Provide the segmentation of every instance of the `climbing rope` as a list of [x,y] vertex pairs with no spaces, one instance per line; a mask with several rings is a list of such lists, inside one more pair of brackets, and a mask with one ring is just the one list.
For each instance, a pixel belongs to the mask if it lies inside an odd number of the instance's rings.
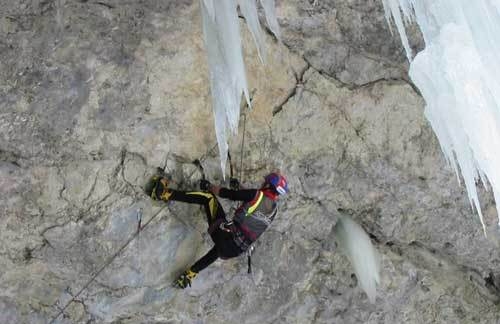
[[73,296],[57,314],[51,320],[50,324],[54,323],[57,318],[65,311],[70,304],[76,301],[77,297],[92,284],[102,271],[106,269],[125,248],[138,236],[141,231],[145,228],[165,209],[167,205],[161,207],[161,209],[152,216],[144,225],[145,226],[140,227],[140,222],[142,219],[142,215],[140,219],[138,215],[139,224],[136,232],[121,246],[119,250],[114,253],[101,267],[87,282],[78,292],[77,294]]
[[[139,234],[143,230],[169,205],[165,204],[142,226],[142,209],[139,210],[137,216],[137,229],[135,233],[113,254],[85,284],[62,308],[59,308],[59,312],[52,318],[49,324],[53,324],[65,311],[73,302],[77,301],[77,299],[96,279],[121,253]],[[243,178],[243,154],[246,129],[246,112],[243,115],[243,132],[240,156],[240,182]],[[204,180],[206,177],[204,170],[200,162],[205,159],[218,146],[216,144],[206,152],[200,159],[196,159],[193,163],[197,167],[201,174]],[[230,165],[231,179],[233,176],[233,168],[230,155],[228,151],[228,156]],[[251,264],[250,255],[248,255],[248,265],[249,269],[247,273],[251,273]]]
[[244,113],[243,116],[243,128],[242,141],[240,153],[240,176],[239,178],[242,183],[243,181],[243,154],[245,137],[246,129],[246,113]]
[[[243,156],[245,139],[246,127],[246,113],[244,113],[243,116],[243,130],[241,147],[240,154],[240,176],[239,178],[242,184],[243,181]],[[248,268],[247,273],[250,274],[252,273],[252,265],[251,256],[254,249],[254,245],[251,245],[247,251],[246,256],[247,254],[247,266]],[[231,177],[232,175],[232,167],[231,169]]]

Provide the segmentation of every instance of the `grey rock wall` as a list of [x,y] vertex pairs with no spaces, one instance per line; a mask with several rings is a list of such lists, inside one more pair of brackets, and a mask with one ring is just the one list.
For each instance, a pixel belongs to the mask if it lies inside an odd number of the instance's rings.
[[[463,190],[444,159],[435,136],[423,116],[424,102],[407,78],[407,64],[398,38],[391,36],[379,1],[277,1],[284,44],[278,44],[268,35],[269,57],[265,67],[258,60],[249,35],[244,30],[246,62],[254,107],[240,122],[240,133],[230,142],[237,173],[247,185],[258,185],[267,171],[277,167],[287,174],[292,190],[271,229],[257,243],[252,276],[247,275],[245,257],[217,262],[198,275],[192,287],[184,291],[170,287],[174,278],[211,247],[200,207],[176,203],[153,203],[141,192],[145,180],[159,165],[172,175],[175,188],[194,189],[200,176],[191,161],[199,157],[213,182],[222,181],[217,153],[198,1],[0,1],[0,267],[0,323],[75,323],[499,323],[499,260],[495,205],[489,193],[481,192],[489,234],[486,238]],[[382,258],[382,280],[376,304],[371,305],[359,286],[347,259],[336,247],[333,228],[339,213],[350,215],[368,231]],[[417,30],[411,31],[415,50],[423,46]],[[137,215],[141,209],[145,228],[137,235]],[[240,153],[243,134],[245,139],[241,169]]]

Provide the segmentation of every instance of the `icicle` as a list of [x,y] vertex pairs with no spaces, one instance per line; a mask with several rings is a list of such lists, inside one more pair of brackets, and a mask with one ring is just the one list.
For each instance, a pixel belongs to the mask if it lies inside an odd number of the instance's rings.
[[265,42],[259,20],[257,8],[256,3],[252,0],[237,0],[242,14],[245,18],[247,25],[251,32],[256,45],[261,62],[264,63],[266,54]]
[[267,22],[269,27],[278,40],[279,41],[281,42],[281,35],[279,25],[277,19],[275,7],[275,1],[273,0],[260,0],[260,2],[264,10]]
[[[215,120],[216,134],[223,173],[226,165],[228,146],[228,137],[237,132],[240,110],[241,96],[242,92],[248,105],[251,108],[250,98],[246,78],[245,68],[242,53],[242,48],[237,9],[238,3],[242,13],[245,17],[252,34],[258,50],[260,58],[263,62],[265,55],[265,45],[259,21],[255,0],[199,0],[202,14],[205,45],[207,50],[210,75],[210,82]],[[274,9],[274,1],[261,0],[270,27],[279,39],[279,28]]]
[[344,215],[339,217],[337,224],[335,226],[335,231],[337,242],[342,251],[346,254],[352,265],[362,288],[367,295],[371,303],[375,303],[376,295],[376,288],[380,281],[380,262],[378,254],[369,237],[361,226],[348,217]]
[[[213,22],[214,20],[215,22],[215,14],[214,1],[212,0],[208,0],[203,2],[203,4],[206,6],[201,10],[205,9],[206,10],[205,12],[209,15]],[[203,14],[203,11],[202,12]]]
[[402,41],[408,60],[411,61],[413,54],[411,49],[409,43],[405,30],[404,24],[400,9],[409,16],[409,4],[404,0],[402,0],[399,4],[398,0],[383,0],[383,4],[385,12],[385,17],[390,27],[391,26],[390,19],[391,15],[392,15],[394,23],[396,26]]
[[[481,179],[484,184],[489,183],[497,200],[500,196],[500,100],[500,63],[497,58],[500,47],[500,5],[498,1],[484,0],[399,0],[383,0],[387,16],[391,13],[402,39],[406,38],[399,10],[407,11],[411,7],[414,11],[414,18],[419,25],[427,47],[415,57],[410,68],[410,77],[422,92],[426,102],[426,115],[440,142],[442,150],[456,171],[460,170],[472,205],[478,213],[485,233],[486,227],[483,219],[476,187],[476,180]],[[500,218],[500,204],[496,206]]]
[[243,61],[236,4],[235,0],[201,0],[201,7],[203,22],[205,42],[208,55],[208,61],[210,69],[210,82],[215,120],[215,127],[221,161],[221,168],[225,171],[228,147],[228,136],[237,132],[240,109],[241,93],[243,92],[248,102],[250,101],[247,86],[246,76]]

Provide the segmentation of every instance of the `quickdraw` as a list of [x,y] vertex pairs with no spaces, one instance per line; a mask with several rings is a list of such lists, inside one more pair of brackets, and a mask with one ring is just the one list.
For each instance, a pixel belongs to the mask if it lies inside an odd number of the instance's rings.
[[136,214],[138,223],[137,226],[137,232],[140,232],[141,228],[142,230],[141,226],[143,213],[143,209],[141,208],[140,207],[137,211],[137,216]]

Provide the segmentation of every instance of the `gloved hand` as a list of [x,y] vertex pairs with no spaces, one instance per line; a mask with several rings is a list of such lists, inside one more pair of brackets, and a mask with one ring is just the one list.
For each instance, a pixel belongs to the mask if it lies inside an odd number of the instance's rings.
[[204,191],[209,191],[209,190],[211,186],[211,184],[208,180],[202,179],[201,181],[200,179],[199,185],[201,190]]
[[238,179],[236,178],[230,178],[229,185],[230,185],[230,189],[234,190],[238,190],[240,188],[240,184]]

